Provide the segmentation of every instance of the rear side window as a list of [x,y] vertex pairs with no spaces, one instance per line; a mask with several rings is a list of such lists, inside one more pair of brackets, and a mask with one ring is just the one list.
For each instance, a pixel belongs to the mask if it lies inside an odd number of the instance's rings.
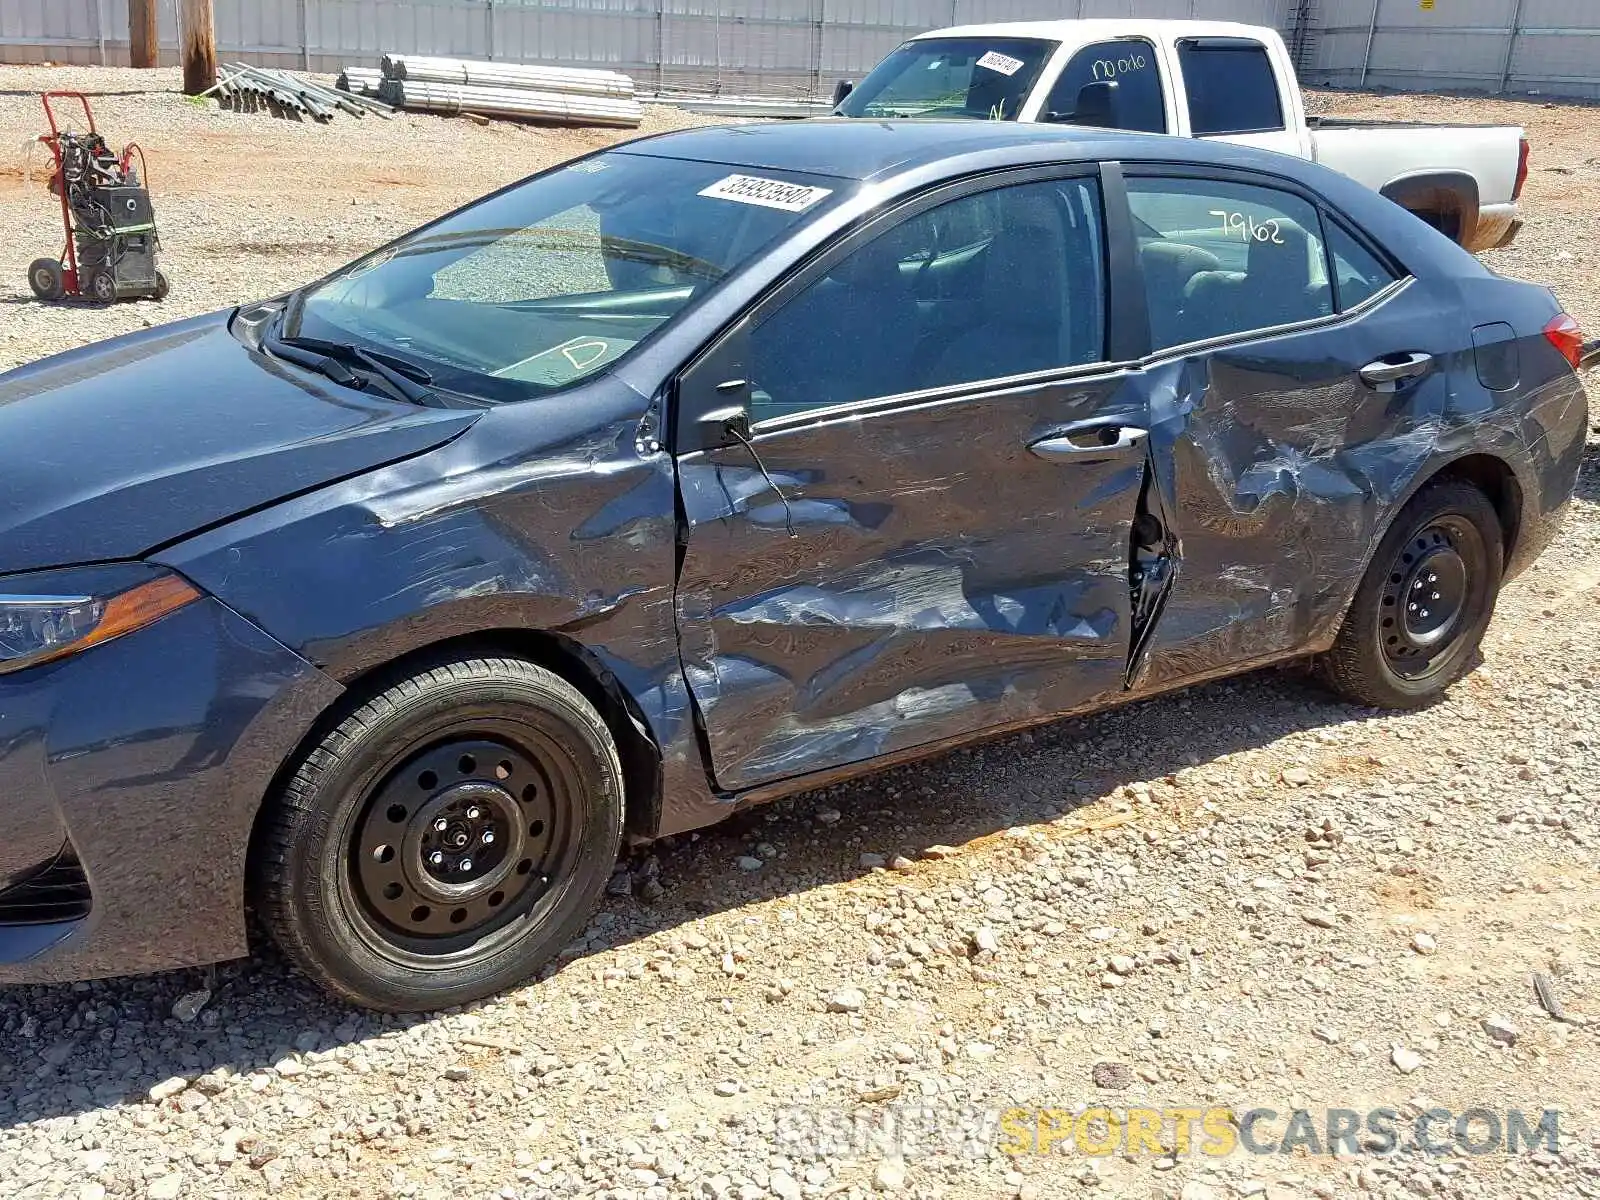
[[1285,126],[1277,80],[1264,45],[1244,39],[1187,39],[1178,43],[1178,56],[1188,100],[1192,131],[1195,136],[1242,134],[1281,131]]
[[1129,204],[1134,215],[1155,350],[1330,316],[1335,309],[1318,212],[1306,199],[1275,188],[1203,178],[1135,178],[1128,179]]
[[1327,222],[1327,241],[1333,264],[1336,299],[1340,312],[1346,311],[1362,303],[1397,280],[1397,275],[1336,222]]
[[1115,82],[1118,87],[1119,127],[1137,131],[1165,133],[1167,128],[1163,89],[1155,47],[1144,39],[1125,39],[1093,44],[1076,52],[1061,73],[1046,102],[1046,113],[1065,114],[1075,111],[1079,91],[1086,85],[1099,82]]

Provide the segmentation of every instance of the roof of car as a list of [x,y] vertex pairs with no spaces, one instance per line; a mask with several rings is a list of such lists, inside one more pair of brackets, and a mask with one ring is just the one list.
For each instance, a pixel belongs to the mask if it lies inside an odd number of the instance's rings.
[[1078,42],[1124,36],[1134,32],[1147,34],[1158,32],[1175,38],[1229,36],[1259,38],[1274,31],[1262,26],[1235,22],[1129,17],[1019,21],[963,25],[925,31],[911,40],[944,37],[1019,37]]
[[1241,166],[1301,175],[1308,164],[1283,156],[1239,146],[1194,139],[1052,124],[964,120],[817,118],[805,120],[701,127],[647,138],[619,147],[615,152],[724,164],[731,167],[784,171],[868,182],[920,167],[947,164],[951,176],[965,173],[981,155],[983,168],[1054,162],[1155,160]]
[[[958,160],[968,154],[1015,147],[1019,163],[1044,158],[1062,161],[1089,161],[1117,157],[1135,144],[1153,140],[1150,136],[1049,124],[960,120],[877,120],[846,118],[819,118],[795,121],[701,127],[648,138],[619,148],[621,152],[862,180],[942,160]],[[1181,141],[1161,138],[1180,159],[1188,156]]]

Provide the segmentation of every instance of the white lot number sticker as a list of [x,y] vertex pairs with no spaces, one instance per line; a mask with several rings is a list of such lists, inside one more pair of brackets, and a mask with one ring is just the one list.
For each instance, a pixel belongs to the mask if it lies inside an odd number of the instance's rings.
[[727,177],[700,191],[699,195],[793,212],[802,212],[830,194],[832,189],[795,184],[773,179],[736,174]]
[[976,65],[1002,74],[1009,77],[1013,75],[1024,65],[1024,61],[1009,56],[996,51],[989,51],[977,60]]

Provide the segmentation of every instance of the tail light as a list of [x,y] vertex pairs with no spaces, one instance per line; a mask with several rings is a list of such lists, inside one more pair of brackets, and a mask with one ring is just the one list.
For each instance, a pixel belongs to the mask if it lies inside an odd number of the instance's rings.
[[1529,174],[1530,156],[1531,150],[1529,140],[1524,136],[1520,142],[1518,169],[1512,194],[1512,201],[1519,200]]
[[1576,370],[1583,360],[1584,344],[1582,331],[1575,319],[1565,313],[1561,313],[1550,320],[1543,330],[1545,337]]

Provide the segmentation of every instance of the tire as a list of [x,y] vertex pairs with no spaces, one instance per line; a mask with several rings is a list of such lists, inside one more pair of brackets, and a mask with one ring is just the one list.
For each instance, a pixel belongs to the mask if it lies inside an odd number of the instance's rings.
[[43,301],[59,301],[65,297],[64,273],[60,261],[42,257],[29,266],[29,280],[30,286],[37,298]]
[[598,903],[618,855],[623,831],[624,783],[616,745],[603,719],[574,687],[548,670],[516,658],[447,659],[393,682],[353,706],[318,743],[288,765],[287,783],[263,815],[252,857],[252,899],[269,932],[290,960],[328,991],[360,1006],[394,1012],[420,1012],[467,1003],[524,982],[580,931]]
[[162,272],[158,270],[155,277],[155,289],[152,298],[158,302],[164,301],[170,290],[170,283],[168,277]]
[[108,269],[101,268],[94,271],[88,279],[87,294],[96,303],[106,305],[114,303],[117,298],[117,287],[114,274]]
[[1435,700],[1471,667],[1493,612],[1503,570],[1503,537],[1498,515],[1486,496],[1470,483],[1446,481],[1428,485],[1403,508],[1383,539],[1357,591],[1334,646],[1319,661],[1323,676],[1336,691],[1355,703],[1385,709],[1414,709]]

